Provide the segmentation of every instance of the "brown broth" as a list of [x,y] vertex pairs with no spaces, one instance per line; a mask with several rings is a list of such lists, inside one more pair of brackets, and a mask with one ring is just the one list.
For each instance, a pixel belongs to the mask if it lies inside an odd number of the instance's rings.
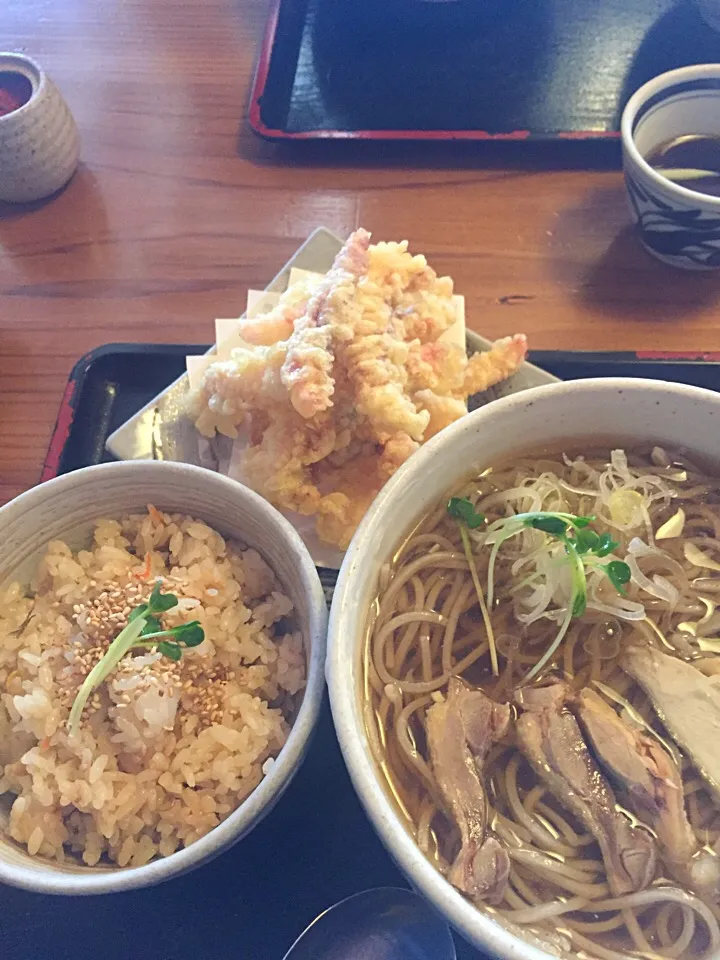
[[[644,159],[662,176],[673,170],[673,175],[668,177],[674,183],[699,193],[720,197],[720,136],[697,135],[693,134],[673,138],[658,147]],[[678,175],[684,172],[687,176]]]
[[[550,943],[559,933],[573,943],[563,955],[614,958],[651,955],[638,946],[637,929],[648,940],[653,957],[665,949],[665,939],[680,943],[687,922],[682,912],[659,901],[642,907],[628,906],[622,912],[593,910],[593,898],[602,900],[606,871],[598,845],[593,842],[572,843],[568,837],[585,835],[587,826],[541,781],[511,736],[492,745],[481,771],[489,800],[489,824],[506,844],[513,837],[512,846],[556,860],[557,876],[551,878],[531,861],[511,864],[511,891],[498,907],[479,904],[480,910]],[[449,877],[461,842],[460,829],[444,801],[431,756],[425,728],[426,715],[436,693],[448,693],[441,660],[443,637],[430,638],[437,691],[409,689],[420,681],[421,659],[412,655],[412,636],[400,655],[403,639],[375,646],[377,617],[387,584],[374,600],[365,639],[360,693],[368,741],[384,787],[400,821],[430,862]],[[716,468],[701,480],[708,489],[699,491],[694,472],[705,473],[694,457],[666,449],[671,465],[661,469],[651,462],[652,442],[639,443],[596,437],[589,448],[580,438],[550,445],[535,445],[453,485],[445,496],[462,496],[468,487],[484,494],[517,486],[516,471],[537,478],[548,468],[575,486],[571,508],[579,508],[584,486],[596,487],[593,482],[576,481],[562,462],[562,453],[584,457],[596,470],[609,461],[611,449],[624,448],[633,469],[667,475],[690,495],[686,504],[694,540],[706,533],[689,506],[708,505],[712,513],[720,512],[720,484]],[[613,653],[586,646],[589,634],[579,618],[568,634],[571,643],[538,680],[542,685],[553,673],[578,690],[598,679],[613,693],[613,704],[623,706],[671,756],[676,752],[644,692],[620,667],[621,643]],[[689,805],[691,828],[700,846],[715,855],[718,829],[715,798],[703,785],[693,793]],[[454,573],[446,573],[448,594],[433,593],[431,563],[413,574],[422,587],[405,585],[392,603],[395,611],[409,611],[420,593],[425,609],[439,614],[453,586]],[[513,917],[513,910],[525,904],[561,905],[578,881],[577,871],[587,876],[579,881],[593,895],[584,908],[545,919],[522,921]],[[512,670],[507,687],[498,688],[486,655],[456,671],[465,681],[500,702],[512,699]],[[458,618],[452,642],[454,666],[465,661],[468,637],[477,646],[477,629],[482,619],[472,605]],[[443,497],[401,543],[439,528],[439,537],[461,549],[460,534],[447,527]],[[522,633],[525,642],[543,641],[542,625],[523,628],[495,603],[492,608],[498,638]],[[708,956],[710,924],[698,918],[680,957]],[[645,822],[619,795],[614,806],[633,827],[653,833],[653,824]],[[649,598],[654,620],[665,615],[667,634],[674,635],[680,615]],[[654,504],[650,518],[654,530],[677,511],[676,501],[666,505]],[[623,643],[648,642],[645,633],[630,619],[621,626]],[[683,886],[660,855],[657,886]],[[682,562],[683,536],[662,541],[671,561]],[[556,833],[527,835],[527,817],[539,824],[555,824]],[[392,683],[385,684],[377,667],[389,663]],[[397,573],[407,561],[399,549],[392,561]],[[682,773],[686,779],[697,776],[689,760]],[[720,586],[718,575],[705,570],[708,581]],[[532,803],[538,814],[529,814],[529,797],[540,788]],[[677,647],[674,654],[684,660],[687,651]],[[426,542],[418,558],[430,556]],[[511,703],[511,714],[517,719],[517,708]],[[561,866],[576,871],[572,878]],[[488,571],[480,567],[481,583]],[[413,629],[406,622],[398,630]],[[690,476],[678,476],[684,468]]]

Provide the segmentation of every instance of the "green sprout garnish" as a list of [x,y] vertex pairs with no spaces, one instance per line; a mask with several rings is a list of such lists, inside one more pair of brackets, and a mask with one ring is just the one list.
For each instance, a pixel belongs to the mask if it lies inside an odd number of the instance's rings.
[[447,510],[450,516],[457,521],[465,555],[468,563],[488,638],[489,650],[493,676],[499,676],[499,665],[495,640],[488,608],[484,597],[468,532],[468,528],[475,529],[485,522],[484,515],[476,512],[472,502],[465,498],[451,498],[447,504]]
[[618,593],[625,596],[627,592],[624,585],[630,581],[631,577],[631,571],[629,565],[622,561],[612,561],[603,567],[605,572]]
[[587,569],[595,569],[604,573],[618,593],[626,595],[625,585],[631,580],[631,570],[627,563],[615,559],[603,565],[597,561],[610,555],[620,545],[607,533],[599,534],[590,526],[595,518],[578,516],[560,512],[528,512],[497,520],[487,528],[487,535],[493,539],[488,566],[487,595],[486,603],[478,583],[477,570],[466,527],[476,528],[486,520],[468,499],[452,497],[447,506],[448,512],[458,523],[463,544],[488,634],[493,674],[498,675],[496,650],[488,610],[492,609],[494,594],[494,571],[499,550],[503,543],[529,528],[541,531],[562,544],[569,561],[571,578],[571,593],[566,612],[557,634],[548,649],[527,674],[523,682],[528,682],[540,672],[559,647],[573,619],[584,615],[587,605]]
[[527,674],[523,682],[531,680],[539,673],[555,653],[568,630],[572,619],[583,615],[587,607],[587,569],[596,569],[604,572],[619,594],[625,594],[624,585],[632,578],[629,566],[622,561],[612,561],[604,565],[596,562],[612,553],[620,545],[607,533],[599,534],[590,526],[595,517],[581,517],[559,512],[533,512],[518,515],[497,521],[488,528],[488,534],[499,533],[492,549],[488,575],[488,603],[492,604],[494,567],[498,551],[502,543],[528,528],[537,529],[556,539],[563,545],[569,560],[571,576],[571,595],[565,616],[555,638],[546,652]]
[[447,506],[447,510],[450,516],[466,525],[469,529],[475,529],[482,525],[485,521],[485,516],[481,513],[477,512],[469,499],[453,497],[449,500]]
[[141,647],[154,647],[165,656],[174,661],[181,660],[183,648],[197,647],[204,639],[204,632],[198,621],[182,624],[170,629],[164,629],[157,615],[177,606],[178,600],[174,594],[161,594],[161,584],[157,582],[147,602],[139,605],[129,613],[127,624],[109,646],[103,657],[92,669],[79,689],[72,706],[68,721],[69,736],[73,737],[77,735],[80,720],[83,710],[94,690],[103,683],[131,649]]

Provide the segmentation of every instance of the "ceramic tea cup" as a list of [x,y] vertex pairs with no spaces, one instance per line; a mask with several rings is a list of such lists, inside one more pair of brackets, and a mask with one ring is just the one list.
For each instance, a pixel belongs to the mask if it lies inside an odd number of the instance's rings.
[[720,138],[720,63],[681,68],[665,73],[644,84],[629,100],[622,115],[621,130],[624,173],[631,213],[641,240],[648,251],[661,260],[674,266],[698,270],[716,269],[720,267],[720,197],[681,185],[659,172],[646,160],[663,146],[681,137]]

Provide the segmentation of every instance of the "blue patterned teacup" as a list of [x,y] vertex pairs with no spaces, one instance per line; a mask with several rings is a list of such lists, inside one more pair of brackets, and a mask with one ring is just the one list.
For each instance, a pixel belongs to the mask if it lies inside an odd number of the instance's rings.
[[621,126],[624,172],[631,213],[643,244],[654,255],[668,264],[689,269],[702,270],[720,268],[720,198],[679,185],[655,170],[645,159],[676,138],[687,136],[720,137],[720,64],[708,64],[677,69],[658,76],[641,87],[629,100],[623,113]]

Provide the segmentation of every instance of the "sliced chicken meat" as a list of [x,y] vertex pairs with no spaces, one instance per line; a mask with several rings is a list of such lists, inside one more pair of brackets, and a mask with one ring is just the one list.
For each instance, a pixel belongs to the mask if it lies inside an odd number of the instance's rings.
[[629,647],[623,659],[622,668],[641,685],[652,702],[658,715],[675,741],[685,750],[703,776],[720,797],[720,676],[706,676],[690,664],[653,647]]
[[641,828],[633,826],[627,817],[617,809],[617,802],[612,790],[590,755],[577,721],[566,705],[568,689],[561,682],[551,686],[524,690],[517,699],[523,710],[517,724],[519,746],[533,767],[561,803],[581,821],[597,840],[602,854],[610,887],[614,894],[620,895],[644,888],[653,878],[655,866],[655,847],[651,836]]
[[615,711],[593,690],[586,688],[580,692],[577,701],[579,718],[597,758],[613,779],[620,784],[626,796],[628,807],[655,831],[666,861],[674,865],[674,874],[686,879],[687,864],[698,849],[698,843],[692,831],[685,812],[682,778],[674,760],[656,739],[624,723]]
[[509,873],[510,863],[507,851],[496,838],[488,834],[487,813],[487,797],[482,778],[482,769],[490,747],[506,733],[510,718],[509,704],[498,705],[487,698],[481,691],[472,689],[454,677],[450,682],[447,699],[430,707],[426,717],[426,732],[432,766],[449,813],[457,825],[461,836],[461,848],[450,870],[449,879],[457,887],[473,899],[497,903],[502,900]]

